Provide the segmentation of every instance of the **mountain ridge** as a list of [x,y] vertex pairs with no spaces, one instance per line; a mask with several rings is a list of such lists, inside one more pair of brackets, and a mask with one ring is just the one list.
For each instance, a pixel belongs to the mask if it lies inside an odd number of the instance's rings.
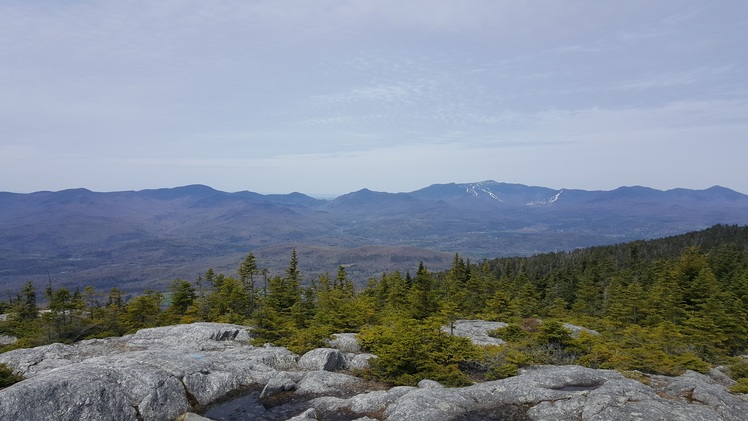
[[[271,273],[282,273],[289,256],[281,253],[294,248],[307,251],[301,264],[309,277],[336,270],[338,265],[353,265],[349,272],[360,283],[382,271],[414,270],[421,259],[437,270],[448,266],[455,252],[473,259],[519,256],[666,236],[702,229],[717,224],[748,224],[748,196],[718,185],[702,190],[683,189],[659,190],[641,186],[623,186],[613,190],[554,189],[488,180],[474,183],[434,184],[411,192],[391,193],[363,189],[327,200],[298,193],[264,195],[246,190],[228,193],[200,184],[171,188],[113,192],[94,192],[85,188],[27,193],[0,193],[0,286],[13,290],[29,279],[54,281],[75,285],[114,286],[134,290],[162,285],[177,277],[193,279],[210,267],[233,275],[240,261],[250,251],[266,260]],[[361,250],[359,263],[349,250]],[[375,252],[363,247],[378,246]]]

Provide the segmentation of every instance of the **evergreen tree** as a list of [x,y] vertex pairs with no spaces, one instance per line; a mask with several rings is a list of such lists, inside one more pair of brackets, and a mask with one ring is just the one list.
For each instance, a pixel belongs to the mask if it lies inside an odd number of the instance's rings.
[[573,312],[589,316],[599,316],[603,306],[603,295],[599,285],[588,276],[581,275],[578,279],[578,284],[573,305],[572,305]]
[[171,293],[171,303],[167,311],[170,321],[176,323],[186,314],[188,309],[192,306],[196,298],[195,288],[189,281],[178,279],[174,279],[168,288]]
[[517,310],[516,315],[523,318],[536,316],[539,309],[540,299],[538,290],[532,282],[526,282],[520,289],[517,296],[512,300],[512,304]]
[[94,320],[96,311],[101,305],[99,301],[99,295],[93,286],[85,286],[83,293],[83,299],[85,303],[85,308],[87,313],[90,320]]
[[255,291],[255,283],[254,276],[260,273],[254,254],[250,252],[242,262],[238,270],[239,277],[249,300],[249,308],[248,310],[250,314],[254,311],[256,294]]
[[675,324],[679,324],[685,319],[686,313],[681,305],[682,299],[682,294],[678,284],[670,274],[666,273],[660,275],[652,286],[647,297],[649,301],[648,307],[654,310],[647,320],[647,325],[654,325],[663,322],[669,322]]
[[11,304],[11,307],[19,320],[24,321],[34,321],[38,316],[36,289],[34,285],[33,281],[27,281],[24,285],[21,291],[16,296],[16,297]]
[[432,315],[437,311],[437,304],[435,295],[433,289],[433,284],[431,275],[426,269],[422,262],[420,262],[416,277],[409,292],[409,300],[411,307],[411,314],[413,318],[419,319],[423,319]]
[[150,290],[141,295],[133,298],[127,303],[123,317],[124,325],[128,332],[133,332],[143,328],[158,326],[161,313],[161,304],[164,295],[159,292]]

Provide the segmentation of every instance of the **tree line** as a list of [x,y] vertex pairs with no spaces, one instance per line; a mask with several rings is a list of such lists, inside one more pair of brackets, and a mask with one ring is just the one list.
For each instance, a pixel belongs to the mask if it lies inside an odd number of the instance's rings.
[[[699,232],[674,237],[519,258],[502,258],[474,263],[456,254],[449,270],[431,273],[422,263],[414,271],[383,273],[357,288],[342,265],[333,275],[326,274],[305,281],[294,249],[284,272],[270,277],[250,252],[231,276],[208,270],[194,281],[175,279],[166,292],[149,291],[125,301],[125,294],[115,287],[103,294],[88,286],[81,291],[48,287],[43,293],[49,304],[43,311],[38,310],[35,285],[31,281],[8,302],[2,304],[10,317],[0,324],[0,333],[18,335],[17,347],[121,335],[147,327],[201,321],[224,322],[251,325],[255,344],[272,343],[300,353],[324,345],[332,333],[356,332],[362,345],[379,356],[364,375],[400,384],[413,384],[426,377],[451,385],[514,375],[520,367],[535,364],[579,364],[596,368],[614,368],[629,372],[676,374],[688,369],[704,372],[716,364],[731,365],[735,378],[748,377],[748,368],[736,356],[745,353],[748,345],[748,227],[719,225]],[[478,319],[508,322],[510,326],[491,333],[507,341],[505,346],[475,347],[466,339],[451,335],[448,327],[458,319]],[[600,335],[583,333],[573,338],[561,323],[568,322],[596,330]]]

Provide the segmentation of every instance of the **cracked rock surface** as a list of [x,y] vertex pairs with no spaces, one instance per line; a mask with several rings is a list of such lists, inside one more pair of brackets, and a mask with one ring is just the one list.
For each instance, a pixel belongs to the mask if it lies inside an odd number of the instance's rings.
[[318,419],[446,421],[451,420],[584,420],[645,420],[744,421],[748,412],[748,398],[727,392],[732,381],[717,373],[706,375],[690,371],[676,377],[642,375],[643,383],[611,370],[600,370],[574,366],[544,366],[523,370],[518,376],[459,388],[445,388],[433,381],[422,381],[418,387],[383,387],[335,370],[353,365],[352,345],[347,337],[342,349],[327,348],[311,351],[304,360],[284,348],[268,346],[256,347],[249,344],[251,329],[242,326],[212,323],[195,324],[146,329],[125,337],[91,340],[69,345],[56,344],[30,349],[22,349],[0,354],[0,361],[27,379],[0,391],[0,420],[208,420],[192,413],[251,387],[263,387],[263,399],[281,399],[286,395],[301,398],[304,404],[287,419]]

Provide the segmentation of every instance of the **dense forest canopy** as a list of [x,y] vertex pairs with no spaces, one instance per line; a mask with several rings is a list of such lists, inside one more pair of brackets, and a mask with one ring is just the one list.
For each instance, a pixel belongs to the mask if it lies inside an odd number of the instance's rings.
[[[748,342],[748,227],[718,225],[706,230],[672,237],[521,258],[508,258],[471,262],[456,254],[450,270],[432,273],[422,264],[412,273],[394,271],[369,280],[366,287],[358,290],[342,265],[331,275],[305,280],[295,250],[283,275],[270,276],[251,252],[240,264],[235,275],[216,273],[210,268],[195,281],[175,279],[167,291],[150,291],[126,301],[123,292],[115,288],[102,293],[89,286],[81,290],[55,289],[49,286],[41,293],[31,281],[2,307],[10,315],[0,325],[0,333],[18,336],[21,340],[5,349],[125,334],[146,327],[200,321],[228,322],[252,325],[256,344],[270,342],[300,352],[323,345],[333,332],[357,332],[362,345],[379,356],[364,375],[400,384],[413,384],[426,377],[451,385],[514,375],[520,367],[535,364],[579,364],[591,367],[666,374],[675,374],[690,369],[704,372],[714,365],[730,365],[733,377],[741,379],[737,387],[748,386],[748,366],[735,357],[745,353]],[[479,319],[507,322],[509,326],[491,333],[507,341],[505,346],[478,347],[442,328],[459,319]],[[563,326],[564,321],[596,330],[599,335],[584,332],[573,338]],[[44,311],[36,306],[41,294],[50,303]]]

